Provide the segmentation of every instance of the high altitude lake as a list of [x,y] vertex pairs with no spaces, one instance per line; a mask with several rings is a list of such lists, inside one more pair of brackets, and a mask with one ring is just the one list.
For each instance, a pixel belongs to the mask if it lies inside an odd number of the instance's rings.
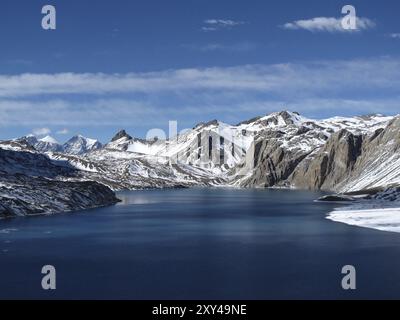
[[[0,221],[0,298],[149,299],[270,299],[287,298],[291,299],[376,298],[400,298],[400,234],[384,232],[354,227],[326,220],[325,215],[337,205],[312,202],[321,194],[300,191],[266,190],[189,189],[185,190],[144,191],[119,193],[122,203],[116,206],[75,213],[43,217],[21,218]],[[57,290],[50,292],[41,289],[41,269],[43,265],[55,265],[57,272]],[[349,292],[341,288],[341,267],[351,264],[357,268],[357,290]]]

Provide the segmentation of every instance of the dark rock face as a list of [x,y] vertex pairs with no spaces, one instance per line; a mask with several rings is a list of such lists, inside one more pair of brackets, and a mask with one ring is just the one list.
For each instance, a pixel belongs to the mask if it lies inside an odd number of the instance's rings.
[[326,195],[328,196],[324,196],[318,199],[318,201],[325,202],[351,202],[355,201],[355,198],[349,196],[339,195]]
[[10,143],[15,142],[13,143],[21,144],[24,146],[22,147],[28,148],[28,146],[31,150],[35,150],[34,146],[38,143],[38,139],[34,136],[30,135],[32,136],[25,136],[18,139],[14,141],[10,141]]
[[370,195],[370,199],[388,201],[393,202],[397,201],[396,202],[400,201],[400,187],[391,187],[393,188],[388,188],[388,189],[371,196]]
[[121,139],[122,138],[127,138],[128,140],[132,140],[133,138],[128,134],[127,133],[125,130],[123,130],[119,131],[112,139],[111,142],[114,142]]
[[255,144],[254,159],[254,168],[253,175],[248,179],[242,183],[242,186],[247,187],[269,187],[277,185],[281,182],[289,178],[293,171],[297,166],[307,155],[306,153],[295,151],[286,150],[278,139],[281,135],[275,131],[274,133],[268,134]]
[[14,216],[13,212],[9,209],[5,203],[1,203],[4,201],[1,201],[0,204],[0,218],[6,218]]
[[314,156],[312,160],[303,163],[295,170],[290,178],[291,183],[297,187],[305,189],[334,190],[339,183],[344,180],[353,169],[356,162],[361,153],[363,141],[363,137],[355,135],[345,130],[342,130],[332,136],[323,148]]

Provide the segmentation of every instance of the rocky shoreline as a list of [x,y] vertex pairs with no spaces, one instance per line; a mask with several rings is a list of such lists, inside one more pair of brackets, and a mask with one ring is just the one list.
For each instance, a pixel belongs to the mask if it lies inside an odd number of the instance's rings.
[[55,214],[55,213],[76,211],[105,206],[114,205],[120,201],[112,190],[107,187],[96,182],[89,181],[85,182],[63,181],[54,181],[46,179],[29,177],[21,175],[11,176],[5,177],[0,174],[0,181],[8,183],[7,187],[0,187],[0,217],[30,216]]
[[34,152],[5,150],[0,147],[0,218],[6,218],[20,216],[44,215],[65,212],[75,211],[117,204],[119,200],[111,189],[95,181],[79,181],[76,170],[67,166],[54,164],[51,160],[44,155]]

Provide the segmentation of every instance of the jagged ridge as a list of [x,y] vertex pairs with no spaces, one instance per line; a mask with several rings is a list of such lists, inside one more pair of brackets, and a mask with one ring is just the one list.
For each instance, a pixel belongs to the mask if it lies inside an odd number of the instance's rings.
[[[233,127],[215,120],[195,126],[192,130],[167,140],[157,140],[147,141],[131,137],[125,130],[120,131],[108,144],[102,146],[95,140],[77,136],[69,141],[70,148],[65,147],[60,151],[52,149],[45,151],[38,147],[34,137],[30,136],[12,141],[0,143],[0,147],[20,155],[20,160],[15,154],[11,169],[23,170],[17,173],[29,176],[36,172],[35,180],[41,174],[48,179],[75,182],[91,180],[107,186],[114,190],[152,188],[166,188],[200,186],[285,187],[345,192],[393,186],[400,183],[399,136],[400,122],[399,117],[386,117],[379,115],[349,118],[337,117],[324,120],[312,120],[292,112],[284,111],[243,122]],[[4,187],[10,183],[4,176],[18,174],[6,169],[2,178]],[[4,168],[10,168],[11,159],[1,164]],[[19,164],[25,161],[29,164],[25,168]],[[51,139],[43,139],[48,143],[52,143]],[[33,158],[34,165],[28,161]]]

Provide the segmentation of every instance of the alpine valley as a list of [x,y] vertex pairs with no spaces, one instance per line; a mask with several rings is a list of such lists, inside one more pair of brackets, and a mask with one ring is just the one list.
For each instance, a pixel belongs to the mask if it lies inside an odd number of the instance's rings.
[[328,191],[336,194],[321,200],[350,201],[361,203],[389,203],[393,206],[400,201],[400,116],[390,117],[375,115],[355,117],[338,117],[322,120],[308,119],[295,112],[282,111],[253,119],[231,126],[215,120],[207,123],[200,123],[192,129],[167,140],[154,139],[150,141],[132,137],[122,129],[111,141],[104,145],[96,140],[77,135],[62,145],[50,136],[40,139],[32,135],[0,143],[0,216],[5,217],[55,213],[111,205],[119,202],[113,191],[162,188],[215,187],[248,188],[289,188]]

